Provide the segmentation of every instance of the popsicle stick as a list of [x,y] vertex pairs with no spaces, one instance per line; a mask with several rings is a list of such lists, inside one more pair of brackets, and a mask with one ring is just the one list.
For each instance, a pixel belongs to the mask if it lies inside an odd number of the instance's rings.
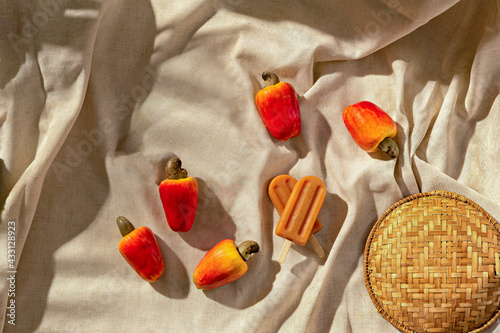
[[323,258],[325,255],[325,253],[321,246],[315,237],[311,234],[308,240],[310,240],[309,241],[313,247],[314,251],[315,251],[319,258]]
[[286,259],[288,253],[291,246],[292,242],[288,240],[285,240],[281,251],[278,260],[279,263],[284,263]]

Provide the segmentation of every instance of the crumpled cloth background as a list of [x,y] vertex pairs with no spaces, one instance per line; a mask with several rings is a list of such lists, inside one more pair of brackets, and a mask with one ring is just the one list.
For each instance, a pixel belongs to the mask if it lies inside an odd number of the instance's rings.
[[[1,245],[0,326],[7,332],[359,332],[398,332],[376,312],[363,283],[362,254],[371,226],[390,205],[411,194],[439,189],[461,193],[479,204],[495,218],[500,219],[500,136],[500,0],[353,0],[349,1],[239,0],[160,1],[156,0],[1,0],[0,5],[0,97]],[[315,236],[328,254],[319,260],[310,246],[292,246],[284,265],[276,261],[284,241],[273,234],[278,217],[265,191],[271,178],[285,172],[297,178],[311,174],[323,179],[329,192],[319,217],[324,228]],[[302,134],[285,144],[271,139],[253,103],[264,70],[271,70],[295,88],[300,97]],[[253,238],[262,248],[249,262],[249,272],[239,280],[212,291],[198,291],[191,280],[192,272],[207,250],[226,237],[239,242]],[[176,155],[200,185],[200,200],[194,226],[187,234],[174,233],[167,225],[157,191],[166,160]],[[381,152],[366,153],[353,142],[340,117],[346,106],[366,99],[380,106],[397,122],[400,157],[392,161]],[[146,225],[156,233],[166,264],[165,274],[154,284],[145,283],[127,264],[116,249],[121,237],[114,220],[123,214],[137,226]],[[15,225],[15,326],[8,323],[9,265],[6,254],[9,222]],[[496,323],[485,332],[500,332]]]

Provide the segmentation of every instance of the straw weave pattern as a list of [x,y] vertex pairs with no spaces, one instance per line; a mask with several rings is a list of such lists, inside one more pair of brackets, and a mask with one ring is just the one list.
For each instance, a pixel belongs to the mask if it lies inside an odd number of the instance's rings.
[[373,228],[367,241],[364,256],[365,283],[371,298],[377,309],[386,319],[403,332],[479,332],[493,323],[499,315],[500,291],[500,262],[498,258],[500,251],[500,229],[497,222],[479,206],[467,198],[451,192],[441,191],[434,191],[419,194],[403,199],[392,206],[382,215]]

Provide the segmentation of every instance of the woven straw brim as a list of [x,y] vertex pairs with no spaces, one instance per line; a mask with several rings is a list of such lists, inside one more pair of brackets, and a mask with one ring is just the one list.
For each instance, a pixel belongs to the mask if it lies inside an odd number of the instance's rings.
[[370,296],[379,313],[394,326],[404,332],[480,332],[493,323],[499,315],[500,291],[500,228],[497,222],[481,207],[465,197],[452,192],[440,191],[432,191],[411,196],[401,200],[393,205],[381,216],[372,229],[367,240],[364,253],[364,273],[365,283]]

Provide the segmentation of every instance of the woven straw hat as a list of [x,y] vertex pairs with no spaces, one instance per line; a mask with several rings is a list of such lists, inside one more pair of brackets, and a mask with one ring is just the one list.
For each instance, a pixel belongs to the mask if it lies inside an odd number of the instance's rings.
[[488,213],[477,204],[463,196],[451,192],[441,191],[432,191],[411,196],[397,202],[388,209],[375,224],[368,238],[364,253],[364,277],[368,292],[379,313],[400,331],[407,332],[480,332],[493,323],[499,315],[500,291],[500,226]]

